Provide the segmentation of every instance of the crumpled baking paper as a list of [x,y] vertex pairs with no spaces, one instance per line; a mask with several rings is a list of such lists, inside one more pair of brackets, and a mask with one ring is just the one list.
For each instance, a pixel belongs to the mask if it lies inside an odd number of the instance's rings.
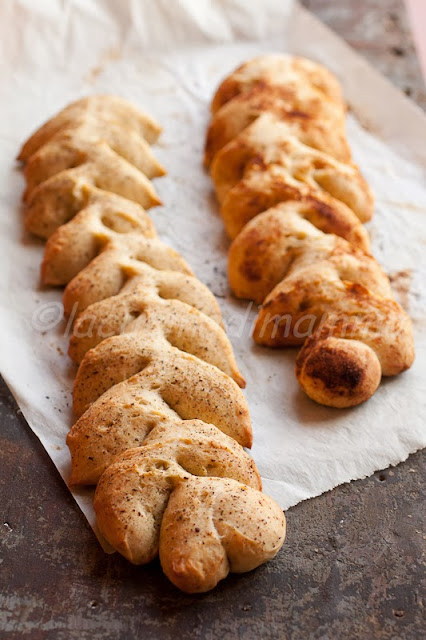
[[[76,0],[72,2],[17,0],[0,7],[0,242],[1,262],[0,369],[28,422],[45,447],[65,481],[69,474],[69,456],[64,437],[72,423],[71,392],[75,368],[66,355],[68,326],[61,318],[61,291],[39,287],[39,269],[44,245],[24,234],[20,200],[25,183],[14,159],[22,142],[42,122],[72,100],[91,93],[112,93],[128,98],[157,118],[165,130],[154,150],[169,174],[155,183],[165,206],[150,211],[162,239],[183,254],[199,277],[217,294],[241,369],[247,380],[246,392],[254,428],[253,454],[263,477],[265,490],[285,508],[351,480],[360,478],[404,460],[411,453],[426,445],[426,323],[426,116],[309,13],[292,3],[281,0],[244,1],[168,0]],[[296,52],[322,62],[340,77],[351,110],[348,122],[349,136],[355,158],[375,191],[377,201],[375,217],[369,225],[375,255],[392,277],[397,297],[412,316],[416,335],[417,360],[411,370],[396,378],[385,380],[373,398],[363,405],[349,410],[335,410],[315,405],[300,391],[294,375],[295,350],[273,351],[255,346],[250,335],[256,309],[250,304],[232,299],[226,279],[227,244],[210,180],[202,168],[202,149],[209,116],[209,102],[219,81],[240,62],[256,54],[272,51]],[[75,498],[92,524],[91,491],[74,491]]]

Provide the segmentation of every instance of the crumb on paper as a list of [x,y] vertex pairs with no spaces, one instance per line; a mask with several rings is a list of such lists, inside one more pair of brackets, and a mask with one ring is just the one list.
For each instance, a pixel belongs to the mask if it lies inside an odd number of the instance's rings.
[[83,79],[88,83],[93,84],[99,76],[104,70],[108,63],[113,62],[118,60],[122,57],[122,53],[120,48],[116,47],[110,47],[102,52],[99,61],[95,66],[90,69]]
[[366,131],[376,136],[379,132],[377,128],[376,128],[366,114],[366,111],[358,109],[360,108],[354,109],[350,103],[347,103],[347,113],[353,115],[356,119],[359,125]]
[[410,202],[403,202],[388,200],[380,200],[383,204],[395,207],[403,208],[408,209],[413,211],[417,211],[426,213],[426,206],[417,205],[417,204]]
[[407,312],[409,308],[409,297],[410,289],[412,281],[412,269],[405,269],[400,271],[398,271],[388,275],[391,283],[392,289],[398,301]]

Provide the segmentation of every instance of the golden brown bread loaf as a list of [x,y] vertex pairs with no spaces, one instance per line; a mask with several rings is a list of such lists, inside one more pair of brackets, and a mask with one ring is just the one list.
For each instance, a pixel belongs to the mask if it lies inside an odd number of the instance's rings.
[[253,333],[256,343],[271,347],[304,345],[297,358],[295,375],[305,392],[319,403],[335,407],[353,406],[368,399],[376,390],[383,375],[395,375],[410,367],[414,359],[413,334],[410,319],[393,298],[388,279],[375,260],[367,253],[369,245],[367,233],[361,222],[369,220],[373,211],[373,199],[370,189],[353,163],[345,140],[344,105],[337,81],[320,65],[295,57],[272,55],[258,57],[242,65],[221,84],[212,102],[213,118],[207,134],[205,164],[209,166],[228,235],[233,239],[229,259],[229,280],[234,294],[262,304]]
[[230,571],[249,571],[276,554],[285,538],[285,517],[278,505],[261,492],[261,481],[254,462],[242,447],[252,445],[252,432],[247,403],[238,385],[245,386],[224,328],[219,306],[208,288],[196,279],[184,258],[160,241],[145,208],[160,203],[149,179],[165,172],[148,147],[161,131],[156,122],[122,99],[106,96],[95,96],[72,103],[38,130],[24,146],[19,156],[26,164],[26,229],[47,240],[41,271],[43,284],[65,285],[64,310],[73,324],[69,354],[79,365],[74,387],[73,406],[78,419],[67,437],[72,459],[71,485],[99,484],[94,503],[99,527],[108,541],[132,562],[139,564],[151,561],[158,553],[166,575],[182,590],[195,593],[213,588]]

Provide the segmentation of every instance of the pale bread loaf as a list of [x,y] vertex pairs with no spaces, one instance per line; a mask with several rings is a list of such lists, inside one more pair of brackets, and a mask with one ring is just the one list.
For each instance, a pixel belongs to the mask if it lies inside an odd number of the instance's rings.
[[[148,147],[161,130],[154,121],[124,100],[107,96],[94,96],[71,104],[36,132],[24,146],[19,158],[26,162],[26,226],[29,231],[48,240],[42,266],[42,279],[45,284],[65,285],[64,310],[73,326],[69,353],[80,364],[74,387],[74,408],[79,418],[66,438],[72,457],[71,484],[99,484],[94,500],[98,526],[109,542],[131,561],[138,564],[151,561],[159,552],[164,571],[175,585],[191,593],[211,589],[230,571],[248,571],[277,554],[285,538],[285,517],[278,505],[261,493],[260,478],[253,461],[242,447],[252,445],[252,432],[247,403],[238,385],[244,386],[214,295],[194,276],[185,259],[159,240],[145,209],[160,202],[149,179],[165,172]],[[226,508],[226,524],[220,514]],[[194,519],[201,527],[191,528]],[[183,509],[191,509],[184,519]],[[215,544],[205,545],[206,537]]]

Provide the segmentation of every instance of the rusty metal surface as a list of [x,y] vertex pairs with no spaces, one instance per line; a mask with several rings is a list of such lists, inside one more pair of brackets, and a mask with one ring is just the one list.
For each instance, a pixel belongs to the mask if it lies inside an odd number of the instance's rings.
[[[106,556],[38,440],[30,431],[4,384],[0,385],[0,512],[0,637],[69,640],[156,639],[185,638],[208,640],[258,639],[325,640],[342,639],[415,640],[426,635],[422,594],[425,590],[422,552],[426,551],[424,530],[425,454],[419,452],[394,469],[381,472],[365,480],[338,487],[331,492],[288,510],[288,541],[277,559],[251,574],[230,577],[214,591],[204,596],[189,596],[179,593],[162,575],[157,564],[137,569],[118,556]],[[303,3],[348,40],[417,101],[426,107],[426,94],[420,78],[400,0],[308,0]]]
[[303,5],[334,30],[375,67],[412,99],[424,109],[426,109],[426,88],[422,79],[408,20],[402,0],[301,0]]

